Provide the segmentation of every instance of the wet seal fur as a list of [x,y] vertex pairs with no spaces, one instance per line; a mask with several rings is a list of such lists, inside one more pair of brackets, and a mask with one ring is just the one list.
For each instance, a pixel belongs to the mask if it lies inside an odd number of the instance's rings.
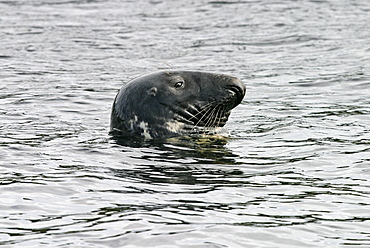
[[137,78],[131,81],[120,89],[115,99],[112,107],[111,118],[110,133],[114,136],[140,135],[146,139],[168,138],[172,137],[189,135],[216,134],[221,132],[228,119],[231,110],[241,102],[245,94],[246,89],[243,83],[238,79],[228,75],[204,72],[192,71],[163,71],[145,75]]

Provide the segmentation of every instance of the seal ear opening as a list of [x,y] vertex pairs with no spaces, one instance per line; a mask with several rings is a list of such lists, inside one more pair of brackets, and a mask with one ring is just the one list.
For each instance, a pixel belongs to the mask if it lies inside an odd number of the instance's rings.
[[154,96],[155,96],[157,92],[157,88],[156,87],[152,87],[149,91],[148,89],[148,94]]

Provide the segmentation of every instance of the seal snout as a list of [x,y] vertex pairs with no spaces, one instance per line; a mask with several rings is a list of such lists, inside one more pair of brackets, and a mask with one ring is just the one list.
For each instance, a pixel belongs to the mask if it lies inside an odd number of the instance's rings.
[[233,106],[236,106],[242,101],[244,97],[246,92],[246,88],[242,81],[236,78],[233,78],[233,80],[229,80],[231,81],[225,86],[226,90],[230,93],[230,97],[234,99],[235,101],[235,105]]
[[243,88],[236,85],[230,85],[225,88],[231,93],[231,94],[235,96],[239,99],[244,97],[245,93],[245,87],[243,90]]

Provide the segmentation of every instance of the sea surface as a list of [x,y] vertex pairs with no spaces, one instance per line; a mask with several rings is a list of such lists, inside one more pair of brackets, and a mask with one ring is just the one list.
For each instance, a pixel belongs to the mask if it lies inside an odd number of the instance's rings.
[[[370,247],[370,0],[283,0],[279,1],[259,0],[180,0],[0,0],[0,247],[40,247],[103,248],[110,247],[211,248]],[[116,140],[109,135],[110,112],[114,97],[121,86],[137,76],[159,70],[195,70],[224,73],[240,78],[247,87],[247,93],[242,103],[232,111],[227,127],[228,137],[207,137],[191,140],[154,141]]]

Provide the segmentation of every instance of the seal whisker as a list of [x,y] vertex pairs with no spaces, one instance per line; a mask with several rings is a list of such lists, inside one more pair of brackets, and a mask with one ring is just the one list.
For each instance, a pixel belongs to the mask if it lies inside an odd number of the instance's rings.
[[204,126],[210,128],[214,127],[215,119],[216,121],[218,111],[218,107],[220,104],[218,103],[217,105],[210,109],[210,110],[207,115],[207,120]]
[[192,105],[189,105],[188,108],[184,109],[173,109],[171,106],[170,109],[172,109],[176,114],[176,116],[179,121],[183,121],[188,124],[195,125],[201,121],[201,118],[198,117],[204,112],[204,109],[199,110],[199,109]]
[[223,107],[219,109],[221,110],[220,116],[219,116],[217,125],[218,127],[221,126],[222,117],[226,115],[226,107],[225,106],[221,106]]
[[226,106],[222,104],[218,104],[217,107],[217,111],[215,115],[212,124],[212,126],[215,130],[218,127],[224,126],[222,124],[223,118],[225,118],[227,113]]
[[[197,123],[196,121],[195,126],[198,126],[204,117],[206,117],[207,113],[212,109],[213,102],[208,104],[207,104],[200,109],[202,110],[198,110],[198,112],[199,113],[195,114],[194,118],[197,119]],[[200,119],[199,117],[200,115]]]
[[203,113],[205,114],[202,114],[198,121],[194,124],[194,128],[198,130],[199,131],[201,130],[197,128],[201,127],[200,123],[201,123],[203,119],[207,114],[208,113]]
[[212,126],[214,128],[218,127],[219,124],[221,119],[223,107],[220,103],[217,107],[217,111],[215,113],[213,121],[212,120],[212,125],[209,126]]
[[202,108],[201,112],[198,113],[201,114],[201,119],[200,117],[198,121],[195,125],[197,128],[202,121],[204,121],[202,122],[206,121],[204,125],[203,126],[207,127],[208,121],[210,117],[211,119],[212,113],[212,112],[214,109],[213,107],[212,109],[212,105],[211,103],[206,105],[207,106],[206,108]]
[[213,117],[214,119],[214,114],[216,109],[215,108],[211,108],[213,109],[210,109],[209,113],[207,114],[206,121],[204,125],[206,127],[210,127],[212,122]]
[[199,115],[201,115],[197,122],[194,124],[194,127],[198,127],[201,125],[199,125],[202,121],[205,116],[207,115],[208,111],[207,109],[207,111],[203,111],[199,112]]
[[215,113],[214,120],[213,118],[212,124],[211,126],[215,128],[215,126],[216,128],[218,124],[222,113],[222,107],[221,104],[218,108],[217,106],[217,111]]
[[187,108],[187,109],[197,112],[199,112],[198,108],[195,108],[197,107],[191,104],[189,104]]

